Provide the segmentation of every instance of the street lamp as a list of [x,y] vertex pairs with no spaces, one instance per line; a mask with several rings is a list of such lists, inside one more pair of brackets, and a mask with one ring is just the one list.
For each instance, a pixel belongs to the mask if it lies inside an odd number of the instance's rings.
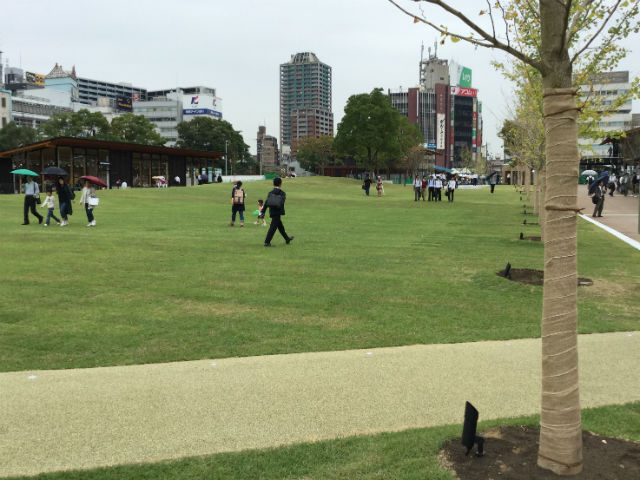
[[229,142],[228,140],[225,140],[225,176],[229,175],[228,174],[227,163],[228,157],[227,150],[227,146]]

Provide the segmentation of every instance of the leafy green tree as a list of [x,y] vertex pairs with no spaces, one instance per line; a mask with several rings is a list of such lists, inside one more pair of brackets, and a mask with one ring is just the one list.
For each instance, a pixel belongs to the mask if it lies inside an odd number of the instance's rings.
[[318,138],[314,137],[303,137],[298,140],[296,157],[303,169],[314,173],[318,167],[321,171],[321,175],[324,175],[324,169],[329,163],[334,164],[336,157],[334,149],[334,137],[327,135]]
[[92,137],[96,139],[107,140],[111,138],[110,131],[110,125],[102,113],[98,112],[90,112],[86,109],[82,109],[77,112],[66,112],[54,115],[40,127],[45,138],[51,138],[63,136],[74,137]]
[[391,105],[388,97],[382,93],[382,89],[378,88],[367,94],[352,95],[348,100],[342,120],[338,126],[335,141],[336,150],[341,153],[352,156],[366,168],[378,172],[383,169],[391,167],[394,162],[399,162],[409,149],[419,143],[420,134],[417,125],[412,124],[395,109]]
[[[545,134],[546,189],[544,202],[545,220],[544,282],[542,324],[542,395],[538,465],[559,474],[573,475],[582,471],[582,438],[578,375],[577,336],[577,187],[579,159],[578,141],[578,125],[579,109],[575,98],[577,94],[574,69],[593,75],[601,72],[602,66],[612,65],[627,53],[620,46],[620,40],[640,31],[640,0],[538,0],[486,1],[486,9],[474,10],[476,19],[453,7],[453,2],[444,0],[418,0],[410,3],[421,7],[410,11],[398,5],[401,0],[387,0],[412,18],[414,23],[423,23],[441,34],[442,40],[465,41],[475,46],[500,49],[539,73]],[[447,25],[437,25],[429,20],[429,9],[442,9],[470,29],[471,33],[452,32]]]
[[232,124],[224,120],[219,120],[206,117],[197,117],[187,122],[182,122],[177,126],[179,138],[177,143],[178,147],[221,153],[226,151],[231,172],[240,173],[248,173],[255,170],[255,161],[249,151],[249,146],[245,143],[241,133],[233,128]]
[[126,113],[113,119],[111,123],[111,139],[122,142],[149,145],[161,146],[165,144],[167,139],[161,136],[155,129],[155,125],[148,119],[141,115],[137,115],[130,113]]
[[10,122],[0,130],[0,151],[2,151],[16,148],[22,145],[26,145],[37,142],[39,139],[39,135],[36,129],[25,126],[19,126],[14,122]]

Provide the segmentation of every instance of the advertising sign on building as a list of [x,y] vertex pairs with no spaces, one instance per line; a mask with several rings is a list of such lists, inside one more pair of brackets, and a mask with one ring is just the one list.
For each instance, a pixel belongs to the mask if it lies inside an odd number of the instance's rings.
[[43,75],[27,71],[26,73],[25,71],[25,79],[27,83],[43,87],[45,86],[45,76]]
[[446,115],[438,112],[436,123],[437,136],[436,141],[437,145],[437,149],[441,150],[445,150],[446,128]]
[[477,97],[477,89],[470,88],[464,87],[451,87],[451,94],[453,95],[471,97]]
[[207,116],[215,118],[222,118],[221,99],[218,98],[212,95],[204,94],[198,94],[196,95],[183,95],[182,99],[183,109],[183,116],[185,121],[189,121],[196,116]]
[[118,110],[122,110],[130,112],[132,111],[132,101],[131,97],[122,97],[118,96],[116,100],[116,109]]
[[449,72],[452,85],[457,86],[469,88],[473,87],[472,86],[472,70],[459,64],[455,62],[451,62],[449,65]]

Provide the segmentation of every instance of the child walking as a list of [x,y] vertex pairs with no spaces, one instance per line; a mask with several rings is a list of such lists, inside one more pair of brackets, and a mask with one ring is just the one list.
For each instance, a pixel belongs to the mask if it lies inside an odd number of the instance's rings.
[[46,220],[44,224],[45,227],[49,226],[50,219],[53,218],[56,222],[56,224],[60,225],[60,219],[54,215],[54,210],[56,206],[56,200],[52,193],[52,189],[47,189],[46,194],[44,201],[41,206],[41,208],[47,207],[48,210]]
[[90,182],[86,180],[83,187],[81,194],[80,201],[81,204],[84,204],[87,217],[88,221],[87,227],[91,227],[97,225],[94,217],[93,212],[94,205],[89,200],[96,197],[95,190],[93,186]]
[[262,226],[267,226],[265,218],[265,210],[262,199],[257,200],[258,206],[258,211],[259,209],[258,217],[256,222],[253,223],[256,225],[260,225],[260,221],[262,221]]

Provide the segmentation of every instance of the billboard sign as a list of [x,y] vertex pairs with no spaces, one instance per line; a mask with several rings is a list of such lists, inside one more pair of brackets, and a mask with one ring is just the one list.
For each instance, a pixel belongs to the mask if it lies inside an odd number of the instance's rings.
[[183,112],[184,120],[187,121],[196,116],[208,116],[216,118],[222,118],[221,105],[221,99],[218,98],[212,95],[204,94],[199,94],[195,95],[182,95]]
[[462,69],[459,77],[459,81],[458,85],[461,87],[465,87],[470,88],[472,84],[472,70],[466,67],[462,67]]
[[469,88],[473,87],[472,86],[472,70],[459,64],[456,62],[451,62],[449,65],[449,72],[452,85],[457,86]]
[[436,122],[437,136],[437,150],[445,150],[446,125],[446,115],[442,113],[438,113]]
[[132,101],[131,97],[124,97],[118,96],[116,100],[116,109],[118,110],[122,110],[130,112],[132,111]]
[[25,79],[27,83],[43,87],[45,86],[45,76],[43,75],[27,71],[26,73],[25,71]]
[[451,94],[453,95],[469,97],[477,97],[477,89],[470,88],[464,87],[451,87]]

